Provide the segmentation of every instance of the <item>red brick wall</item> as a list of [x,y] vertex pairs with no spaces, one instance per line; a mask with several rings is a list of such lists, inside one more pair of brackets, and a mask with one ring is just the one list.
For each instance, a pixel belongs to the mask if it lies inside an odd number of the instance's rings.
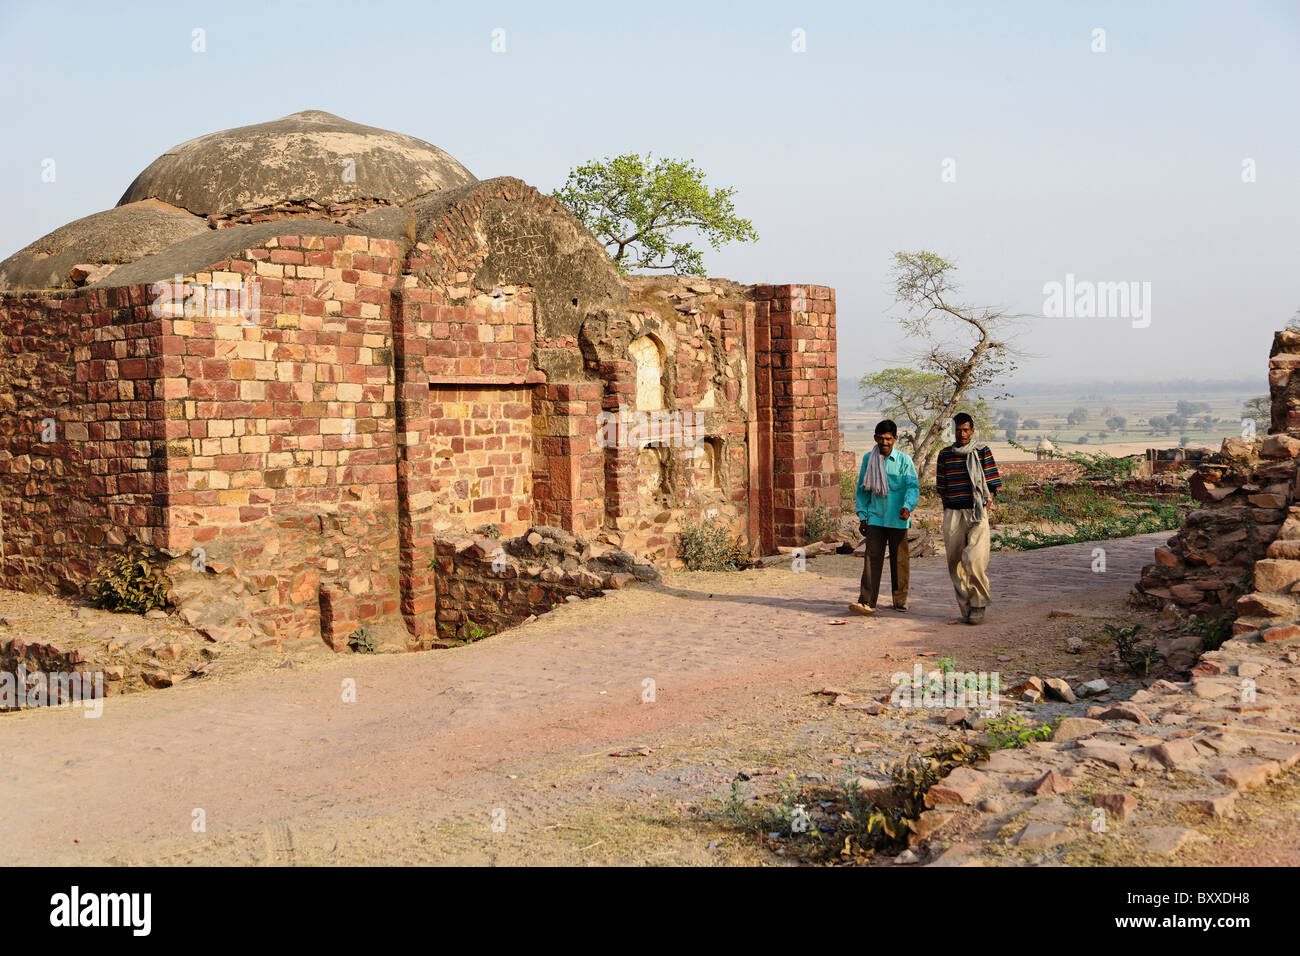
[[483,525],[496,524],[504,537],[520,534],[532,524],[533,455],[532,450],[532,397],[528,386],[469,386],[433,385],[430,391],[430,445],[434,456],[430,485],[435,507],[442,516],[439,531],[474,532]]
[[835,382],[836,362],[835,314],[834,291],[823,286],[756,286],[755,296],[769,303],[772,455],[777,465],[773,470],[773,504],[775,544],[779,546],[805,543],[804,526],[809,512],[820,503],[838,509],[839,497],[838,479],[839,425]]
[[[131,543],[148,547],[162,543],[165,494],[161,324],[149,316],[147,287],[32,297],[0,296],[0,545],[2,585],[21,590],[79,590],[102,560]],[[53,419],[52,434],[44,425]]]
[[263,602],[256,614],[284,638],[308,638],[320,633],[320,586],[330,583],[349,593],[357,577],[375,597],[374,615],[396,610],[397,542],[391,515],[397,498],[391,291],[401,264],[394,242],[360,236],[282,236],[192,276],[196,282],[252,280],[260,284],[260,312],[255,321],[235,315],[166,319],[165,387],[168,395],[168,547],[181,552],[202,547],[208,559],[232,563],[250,590],[257,581]]

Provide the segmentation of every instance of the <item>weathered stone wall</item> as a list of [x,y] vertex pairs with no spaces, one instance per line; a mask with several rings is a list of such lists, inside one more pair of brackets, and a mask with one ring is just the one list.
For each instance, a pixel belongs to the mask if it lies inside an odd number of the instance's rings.
[[364,236],[281,235],[185,279],[201,284],[258,281],[261,312],[246,318],[234,312],[168,319],[166,373],[169,485],[167,547],[175,554],[201,548],[205,561],[231,565],[256,618],[284,640],[321,637],[321,587],[353,594],[359,582],[375,597],[369,608],[375,618],[396,610],[397,546],[392,510],[397,498],[391,294],[401,263],[395,242]]
[[439,644],[479,639],[523,622],[532,615],[539,615],[566,601],[599,596],[605,589],[621,588],[635,581],[657,581],[659,577],[653,566],[637,561],[630,553],[591,543],[550,526],[539,526],[516,538],[439,538],[437,544]]
[[[226,240],[218,261],[180,276],[183,283],[259,283],[259,312],[250,318],[208,307],[156,318],[148,284],[39,297],[0,296],[0,553],[7,587],[80,588],[101,561],[133,540],[165,564],[186,610],[215,640],[320,640],[339,648],[355,627],[402,631],[408,647],[430,646],[439,616],[469,591],[440,588],[435,541],[495,524],[506,536],[540,524],[596,538],[661,562],[673,559],[675,535],[687,517],[717,515],[760,552],[802,542],[808,511],[838,497],[839,434],[834,392],[834,299],[830,289],[794,286],[749,286],[701,278],[624,279],[566,210],[515,179],[469,184],[401,209],[341,210],[359,230],[381,213],[392,238],[317,229],[276,236],[277,226],[219,230],[251,248]],[[635,438],[639,415],[671,427],[649,443]],[[39,442],[40,423],[50,417],[59,428],[54,443]],[[136,262],[122,268],[138,279],[148,270]],[[257,211],[308,216],[312,210]]]
[[1263,439],[1226,439],[1219,454],[1205,456],[1189,481],[1191,494],[1204,507],[1192,513],[1164,548],[1155,549],[1156,563],[1145,568],[1135,591],[1139,601],[1157,606],[1172,603],[1198,615],[1235,614],[1237,634],[1261,629],[1279,620],[1300,616],[1293,589],[1300,584],[1300,508],[1296,507],[1297,461],[1300,457],[1300,377],[1291,374],[1300,364],[1300,331],[1288,330],[1276,333],[1271,353],[1269,378],[1272,395],[1272,426],[1274,433]]
[[24,590],[73,591],[81,587],[103,559],[129,543],[155,547],[163,542],[166,480],[164,451],[163,326],[148,315],[148,289],[135,287],[104,291],[53,294],[44,297],[0,296],[0,552],[4,587]]
[[488,524],[496,525],[503,535],[515,535],[530,526],[532,517],[532,398],[529,387],[465,386],[435,385],[430,387],[431,446],[433,455],[431,483],[434,505],[444,518],[438,524],[439,532],[472,532]]

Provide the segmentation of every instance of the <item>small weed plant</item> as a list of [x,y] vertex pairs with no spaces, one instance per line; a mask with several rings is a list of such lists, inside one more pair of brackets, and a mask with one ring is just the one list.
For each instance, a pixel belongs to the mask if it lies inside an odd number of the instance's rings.
[[738,536],[732,536],[727,525],[714,516],[701,519],[686,518],[677,537],[677,554],[688,570],[721,571],[741,570],[752,565],[746,548]]
[[115,612],[144,614],[151,610],[165,607],[168,582],[164,575],[143,558],[129,554],[122,554],[101,565],[90,584],[92,602],[99,608]]
[[1019,715],[1013,713],[986,721],[985,731],[990,741],[990,745],[994,750],[1020,748],[1031,742],[1049,740],[1054,730],[1054,723],[1036,726]]
[[372,654],[377,652],[377,644],[373,636],[366,627],[362,626],[353,631],[347,638],[347,645],[356,653]]

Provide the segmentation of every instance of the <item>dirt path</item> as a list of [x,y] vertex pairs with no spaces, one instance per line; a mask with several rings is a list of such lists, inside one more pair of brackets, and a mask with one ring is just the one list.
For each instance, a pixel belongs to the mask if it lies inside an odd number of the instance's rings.
[[[920,559],[912,565],[913,611],[864,619],[847,615],[861,564],[852,558],[814,558],[802,574],[781,567],[732,575],[674,573],[661,590],[634,588],[558,609],[541,620],[469,647],[416,655],[344,656],[107,700],[98,720],[72,710],[19,713],[0,718],[0,861],[6,864],[192,863],[537,862],[625,861],[612,818],[590,819],[592,807],[626,806],[629,818],[653,808],[688,804],[724,789],[746,753],[747,732],[814,721],[806,695],[818,685],[907,669],[919,651],[956,656],[964,667],[1010,668],[1032,655],[1048,610],[1117,613],[1139,569],[1168,534],[1105,542],[1107,573],[1093,573],[1093,544],[993,556],[990,575],[996,603],[983,627],[946,626],[954,603],[941,559]],[[718,862],[695,833],[663,832],[655,862]],[[649,758],[611,758],[611,750],[655,747]],[[848,618],[846,626],[827,626],[828,618]],[[354,683],[355,703],[343,698]]]

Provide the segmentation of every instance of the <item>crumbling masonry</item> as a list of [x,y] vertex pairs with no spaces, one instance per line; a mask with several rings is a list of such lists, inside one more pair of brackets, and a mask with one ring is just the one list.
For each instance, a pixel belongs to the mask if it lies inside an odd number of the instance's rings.
[[450,156],[424,142],[313,111],[192,140],[161,156],[136,179],[116,207],[64,226],[0,263],[0,574],[7,589],[79,590],[106,557],[136,547],[164,562],[181,596],[218,584],[243,610],[210,623],[209,631],[228,639],[321,640],[336,648],[362,624],[419,649],[439,641],[439,628],[469,619],[450,585],[465,545],[437,545],[472,535],[514,537],[542,525],[659,563],[672,559],[674,535],[686,518],[717,514],[759,554],[800,542],[810,509],[839,501],[834,292],[813,285],[741,285],[716,279],[621,278],[595,239],[559,204],[516,178],[476,179]]

